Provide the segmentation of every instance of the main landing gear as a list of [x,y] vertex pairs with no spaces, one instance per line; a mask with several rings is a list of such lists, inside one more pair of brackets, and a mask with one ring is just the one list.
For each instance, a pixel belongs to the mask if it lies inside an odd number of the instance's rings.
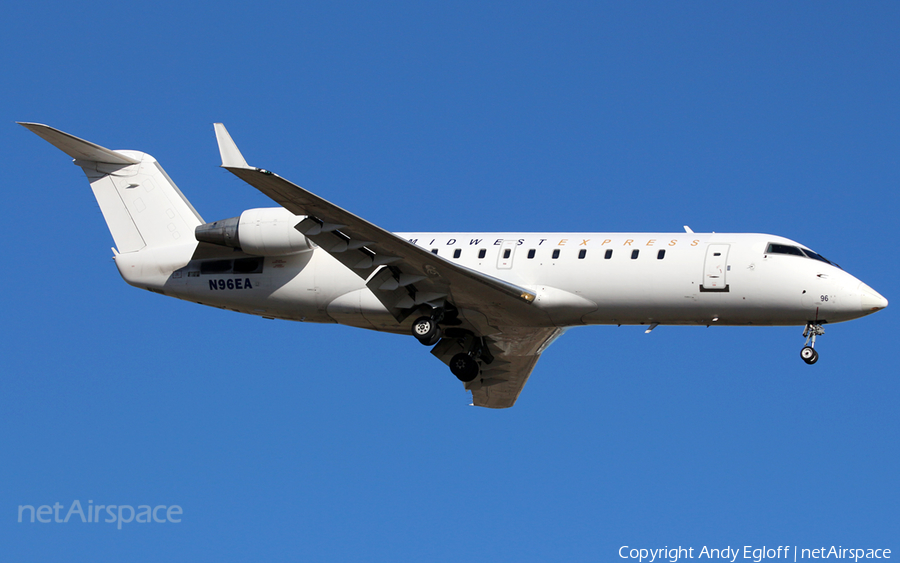
[[434,308],[429,315],[421,316],[412,323],[412,333],[421,344],[428,346],[436,345],[442,338],[456,339],[464,352],[457,353],[451,359],[449,363],[450,370],[460,381],[468,383],[474,380],[480,372],[479,360],[489,364],[493,361],[493,357],[482,338],[476,336],[470,331],[452,326],[445,331],[439,325],[442,321],[446,324],[459,324],[451,310],[448,317],[443,308]]
[[444,315],[441,311],[435,309],[431,316],[423,316],[416,319],[412,326],[412,333],[423,345],[430,346],[434,345],[439,341],[442,335],[442,330],[438,324]]
[[813,323],[808,323],[802,335],[807,338],[805,345],[802,349],[800,354],[802,359],[808,364],[811,365],[816,363],[818,359],[818,354],[814,349],[816,337],[824,334],[824,330],[821,324]]
[[475,379],[479,373],[480,369],[478,364],[471,352],[467,353],[458,353],[452,357],[449,366],[452,373],[461,381],[467,383]]

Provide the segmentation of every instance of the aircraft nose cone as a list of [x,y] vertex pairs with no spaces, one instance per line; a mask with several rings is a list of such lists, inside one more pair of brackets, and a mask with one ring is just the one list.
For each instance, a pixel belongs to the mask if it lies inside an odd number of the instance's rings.
[[887,307],[888,301],[882,296],[864,283],[861,282],[858,288],[861,295],[860,301],[861,303],[861,310],[866,313],[875,312]]

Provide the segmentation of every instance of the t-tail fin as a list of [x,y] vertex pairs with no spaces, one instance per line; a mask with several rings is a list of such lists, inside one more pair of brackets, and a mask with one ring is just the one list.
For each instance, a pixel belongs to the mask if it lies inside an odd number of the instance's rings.
[[113,151],[42,124],[19,122],[25,127],[75,159],[75,164],[83,169],[89,180],[94,194],[112,235],[119,253],[135,252],[145,248],[190,244],[195,244],[194,229],[205,222],[153,157],[138,151]]

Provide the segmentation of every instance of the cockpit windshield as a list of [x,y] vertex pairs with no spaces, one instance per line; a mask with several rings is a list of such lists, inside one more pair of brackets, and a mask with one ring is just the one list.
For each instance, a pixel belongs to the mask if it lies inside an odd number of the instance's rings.
[[840,266],[820,255],[808,249],[802,248],[795,246],[776,243],[769,243],[765,254],[784,254],[804,257],[820,261],[834,266],[840,268]]

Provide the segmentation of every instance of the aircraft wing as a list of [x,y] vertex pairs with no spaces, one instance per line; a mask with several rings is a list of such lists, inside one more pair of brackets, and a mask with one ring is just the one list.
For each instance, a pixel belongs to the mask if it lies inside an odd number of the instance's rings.
[[489,325],[539,326],[549,324],[545,313],[532,305],[536,295],[531,291],[465,267],[435,255],[347,211],[269,171],[248,166],[246,162],[222,124],[215,124],[223,162],[222,166],[293,213],[308,216],[295,227],[329,254],[367,281],[367,286],[400,322],[421,304],[441,301],[448,297],[458,309],[473,309],[485,316]]
[[[543,310],[533,305],[536,295],[529,290],[449,261],[363,219],[267,170],[249,166],[223,125],[218,122],[215,127],[223,167],[295,214],[307,216],[295,228],[330,255],[366,281],[366,285],[399,323],[424,304],[441,306],[445,299],[457,308],[480,337],[484,337],[495,361],[484,366],[480,377],[466,385],[473,393],[474,404],[497,408],[512,406],[525,383],[541,352],[559,333]],[[457,339],[443,338],[432,353],[446,363],[462,348]]]

